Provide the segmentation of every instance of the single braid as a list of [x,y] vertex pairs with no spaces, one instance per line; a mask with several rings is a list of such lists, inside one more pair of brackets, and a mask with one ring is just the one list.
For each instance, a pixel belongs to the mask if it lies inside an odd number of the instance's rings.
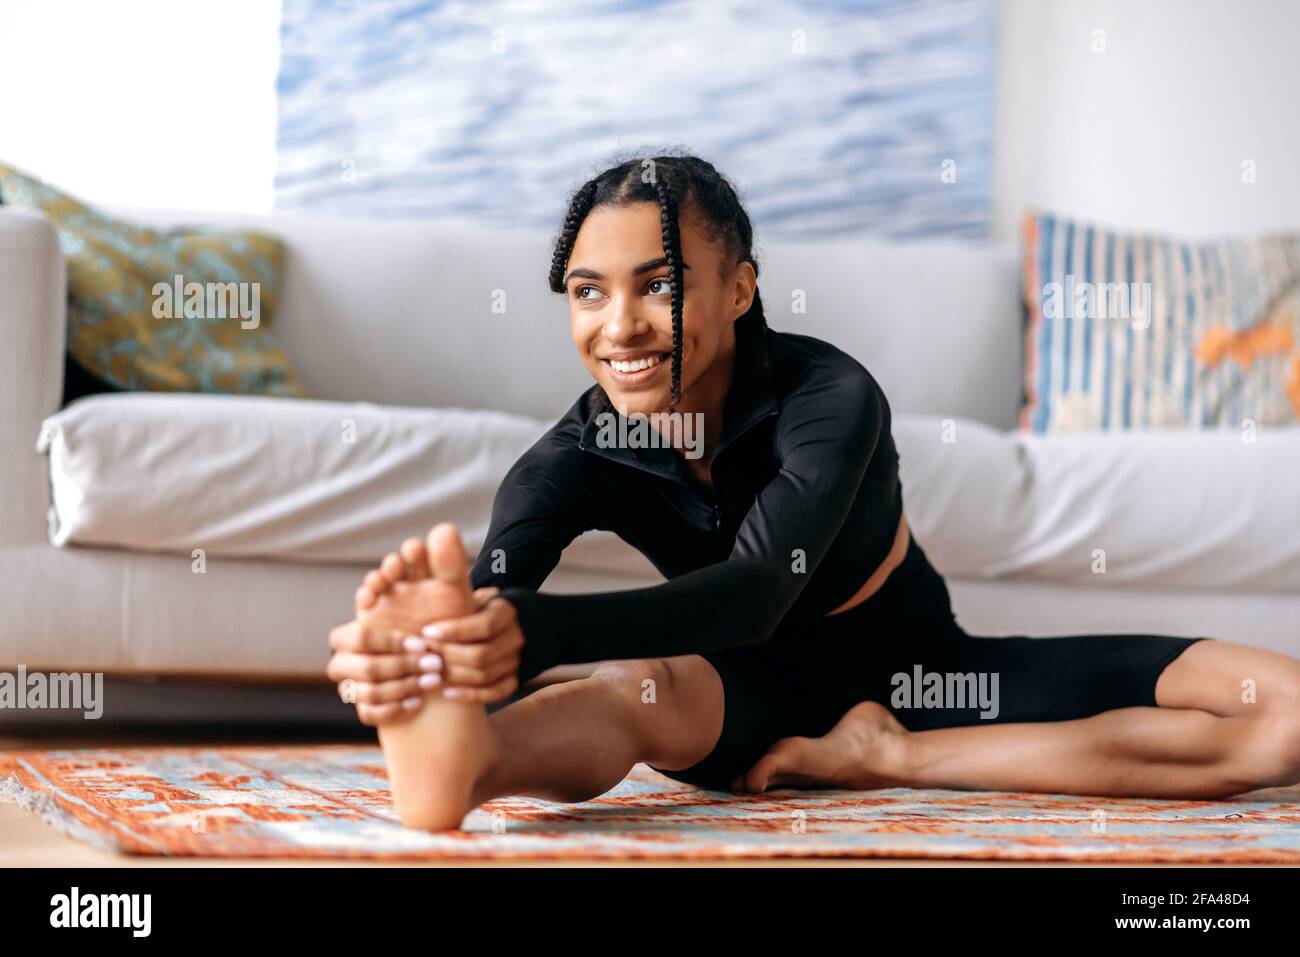
[[549,278],[549,286],[553,292],[565,292],[564,276],[577,233],[593,205],[597,189],[597,180],[591,180],[581,187],[570,202],[562,229],[556,243]]
[[681,374],[683,326],[683,275],[678,214],[678,204],[667,169],[657,177],[656,188],[659,197],[662,241],[665,257],[668,261],[672,290],[671,309],[673,340],[670,412],[681,402]]

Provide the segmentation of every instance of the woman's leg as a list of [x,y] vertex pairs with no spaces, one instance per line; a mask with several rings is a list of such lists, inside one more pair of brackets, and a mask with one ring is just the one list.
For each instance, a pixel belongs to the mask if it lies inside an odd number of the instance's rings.
[[[489,715],[482,705],[450,700],[431,692],[415,714],[379,728],[398,817],[405,825],[425,829],[454,829],[470,810],[487,800],[505,795],[530,795],[552,800],[579,801],[601,794],[618,784],[636,762],[643,761],[671,770],[689,767],[708,755],[721,735],[724,704],[721,678],[703,657],[693,655],[661,659],[600,663],[588,677],[545,687]],[[460,539],[449,526],[434,527],[426,548],[413,539],[367,577],[358,598],[358,613],[369,625],[417,634],[424,623],[472,606],[467,560]]]
[[601,663],[590,677],[546,687],[492,714],[489,720],[501,743],[498,757],[475,784],[474,805],[500,796],[525,795],[566,802],[584,801],[614,788],[637,762],[643,762],[669,770],[679,770],[700,762],[713,748],[722,731],[723,697],[721,680],[712,666],[698,655],[660,659]]
[[[854,707],[828,735],[819,739],[787,739],[779,743],[748,773],[745,784],[754,791],[781,785],[936,787],[1181,798],[1222,797],[1258,788],[1300,783],[1300,662],[1285,655],[1209,639],[1189,646],[1159,674],[1154,693],[1158,707],[1126,707],[1072,720],[980,725],[977,719],[964,726],[909,732],[893,714],[873,701]],[[1033,648],[1032,658],[1051,653],[1050,643],[1063,639],[1027,639],[1047,644],[1018,647],[1017,653]],[[998,655],[997,639],[967,637],[966,641],[995,643],[973,647],[982,654]],[[1031,669],[1043,682],[1069,681],[1070,674],[1054,675]],[[1081,663],[1079,680],[1105,682],[1106,673],[1084,674]],[[1142,642],[1143,635],[1120,640]]]

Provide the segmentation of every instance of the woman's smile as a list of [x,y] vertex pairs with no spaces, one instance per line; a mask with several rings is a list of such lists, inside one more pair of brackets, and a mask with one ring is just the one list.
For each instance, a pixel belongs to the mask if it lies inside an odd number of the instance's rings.
[[662,367],[670,367],[671,352],[653,352],[644,350],[636,352],[617,352],[600,358],[613,379],[621,385],[635,385],[650,381],[660,374]]

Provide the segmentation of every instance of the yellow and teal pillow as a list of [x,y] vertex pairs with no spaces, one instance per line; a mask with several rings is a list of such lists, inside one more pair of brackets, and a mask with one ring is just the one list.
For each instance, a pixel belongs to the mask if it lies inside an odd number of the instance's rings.
[[1041,433],[1079,431],[1136,431],[1152,429],[1211,429],[1293,425],[1300,421],[1300,234],[1284,234],[1199,241],[1120,231],[1034,211],[1023,222],[1023,280],[1027,323],[1025,341],[1025,396],[1020,427]]
[[304,397],[306,393],[271,329],[283,278],[284,246],[277,238],[252,231],[185,228],[153,229],[108,217],[41,181],[0,164],[0,203],[41,211],[55,225],[68,270],[68,353],[86,371],[117,389]]

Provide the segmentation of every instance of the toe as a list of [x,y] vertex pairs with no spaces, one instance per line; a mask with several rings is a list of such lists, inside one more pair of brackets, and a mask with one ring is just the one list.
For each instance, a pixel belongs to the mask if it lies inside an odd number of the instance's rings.
[[468,557],[456,527],[450,523],[441,523],[430,531],[427,541],[431,569],[434,577],[438,580],[452,586],[464,589],[468,601],[470,593]]
[[424,541],[420,538],[412,537],[404,541],[400,547],[400,555],[406,566],[406,579],[411,580],[417,580],[429,577],[430,573],[428,554]]
[[363,586],[369,589],[376,597],[387,591],[389,584],[388,580],[378,571],[372,571],[367,574],[363,581]]
[[773,758],[769,755],[764,755],[747,773],[744,778],[744,789],[752,793],[762,793],[767,789],[773,770]]
[[381,563],[379,571],[389,585],[406,577],[406,564],[399,553],[394,552],[387,554]]
[[355,608],[359,611],[369,610],[375,604],[377,597],[372,590],[363,584],[356,591],[354,597]]
[[786,786],[797,786],[807,778],[809,750],[813,742],[805,738],[787,738],[776,742],[751,770],[748,777],[748,782],[753,790],[759,791]]

